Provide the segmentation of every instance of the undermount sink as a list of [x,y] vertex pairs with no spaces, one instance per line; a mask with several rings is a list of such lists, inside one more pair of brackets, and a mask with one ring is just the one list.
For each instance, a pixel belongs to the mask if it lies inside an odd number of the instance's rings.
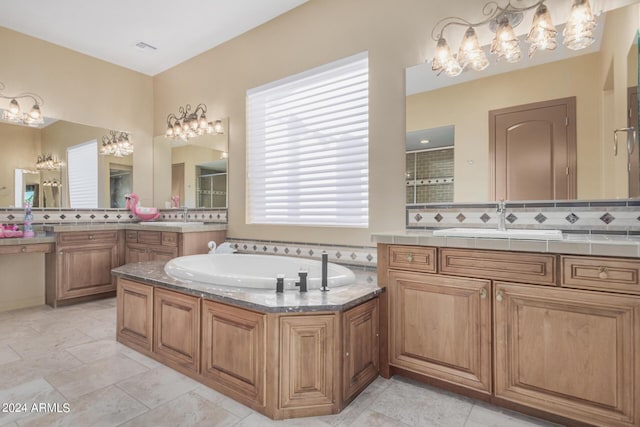
[[180,226],[178,227],[191,226],[202,225],[205,223],[203,222],[185,222],[173,221],[175,222],[168,221],[162,222],[164,221],[143,221],[138,224],[144,225],[163,226]]
[[561,230],[537,230],[515,229],[500,230],[494,229],[472,228],[451,228],[449,229],[440,229],[432,231],[434,236],[453,237],[469,237],[492,238],[501,238],[505,239],[509,238],[535,240],[562,240],[563,236]]

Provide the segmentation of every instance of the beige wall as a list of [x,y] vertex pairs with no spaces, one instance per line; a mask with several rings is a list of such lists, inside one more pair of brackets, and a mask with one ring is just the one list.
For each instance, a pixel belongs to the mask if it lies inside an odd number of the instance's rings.
[[[246,238],[351,244],[370,244],[370,232],[404,229],[404,165],[405,105],[404,68],[424,60],[424,50],[431,22],[439,18],[439,6],[416,0],[312,0],[303,5],[249,32],[167,71],[154,77],[155,115],[155,135],[164,134],[166,116],[183,104],[203,102],[207,104],[210,117],[229,116],[229,237]],[[363,51],[368,51],[370,70],[370,136],[370,199],[370,227],[365,229],[245,225],[245,139],[245,96],[248,89]]]
[[[455,124],[455,192],[454,201],[459,202],[480,202],[489,200],[489,166],[488,111],[523,104],[573,96],[577,96],[578,184],[578,198],[602,198],[601,129],[600,90],[593,84],[600,62],[599,54],[596,53],[485,78],[407,97],[407,131],[411,131]],[[575,70],[591,71],[576,74]]]
[[134,190],[140,194],[142,202],[151,205],[153,200],[152,164],[153,88],[152,78],[130,70],[0,27],[0,57],[5,59],[0,62],[0,79],[6,86],[4,93],[9,95],[25,92],[37,92],[44,100],[43,113],[49,117],[98,127],[125,130],[131,132],[135,145],[134,162]]

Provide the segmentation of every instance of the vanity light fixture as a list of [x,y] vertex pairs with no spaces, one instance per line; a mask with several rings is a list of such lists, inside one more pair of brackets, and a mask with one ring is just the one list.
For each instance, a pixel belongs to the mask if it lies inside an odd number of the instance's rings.
[[165,136],[169,138],[180,138],[185,141],[191,138],[202,135],[205,133],[212,134],[224,134],[224,127],[221,120],[217,120],[214,122],[209,122],[206,116],[207,108],[205,104],[198,104],[193,111],[191,105],[188,103],[185,107],[180,106],[178,115],[172,113],[167,116],[167,128]]
[[[541,0],[529,6],[521,7],[513,5],[510,0],[503,8],[493,1],[485,4],[482,11],[486,18],[479,22],[473,22],[457,17],[446,17],[437,22],[432,31],[431,36],[436,43],[435,53],[432,62],[432,70],[439,74],[444,72],[448,76],[458,76],[466,67],[479,71],[488,67],[489,62],[479,43],[475,28],[486,25],[495,33],[489,52],[510,63],[518,62],[521,58],[520,44],[514,30],[523,20],[524,12],[532,9],[536,9],[526,41],[530,44],[528,54],[530,58],[539,50],[554,50],[557,46],[557,31],[552,22],[549,10],[545,4],[545,0]],[[572,0],[571,12],[563,33],[563,44],[574,51],[587,47],[594,42],[593,32],[596,22],[588,0]],[[467,28],[457,54],[452,52],[443,34],[448,26],[462,26]]]
[[110,130],[108,135],[104,135],[102,138],[102,145],[99,150],[99,154],[104,155],[111,155],[117,157],[123,157],[133,153],[133,145],[130,140],[127,132],[125,132],[114,130]]
[[[10,100],[9,107],[2,112],[2,119],[9,122],[20,123],[30,126],[36,127],[44,122],[43,116],[40,108],[44,103],[43,99],[38,95],[34,93],[24,93],[13,96],[6,95],[0,92],[0,98]],[[31,110],[27,113],[22,113],[18,100],[23,98],[30,99],[33,103]],[[0,91],[5,90],[5,85],[0,81]]]
[[42,154],[37,157],[36,168],[38,170],[58,170],[61,164],[58,160],[53,157],[49,152],[48,154]]

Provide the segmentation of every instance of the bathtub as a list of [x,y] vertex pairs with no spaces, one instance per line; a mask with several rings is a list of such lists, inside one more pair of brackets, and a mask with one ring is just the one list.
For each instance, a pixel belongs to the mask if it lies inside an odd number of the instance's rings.
[[[171,260],[164,267],[165,273],[176,279],[192,281],[214,285],[259,289],[275,289],[277,275],[284,275],[285,289],[296,289],[295,284],[298,279],[298,272],[302,270],[308,271],[307,284],[309,290],[321,288],[321,262],[313,260],[290,257],[267,255],[245,254],[206,254],[179,257]],[[333,288],[353,284],[355,280],[355,274],[347,268],[333,263],[328,263],[328,287]]]

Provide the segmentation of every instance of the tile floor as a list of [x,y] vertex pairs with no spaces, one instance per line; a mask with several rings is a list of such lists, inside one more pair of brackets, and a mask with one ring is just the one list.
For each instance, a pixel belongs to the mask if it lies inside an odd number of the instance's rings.
[[[0,426],[228,426],[300,426],[311,427],[342,426],[497,426],[504,427],[547,426],[551,424],[448,393],[398,377],[388,380],[379,378],[339,415],[275,422],[203,385],[124,346],[115,341],[115,298],[55,309],[46,306],[0,313]],[[49,410],[32,411],[34,402],[49,404]],[[21,412],[8,405],[20,403]]]

